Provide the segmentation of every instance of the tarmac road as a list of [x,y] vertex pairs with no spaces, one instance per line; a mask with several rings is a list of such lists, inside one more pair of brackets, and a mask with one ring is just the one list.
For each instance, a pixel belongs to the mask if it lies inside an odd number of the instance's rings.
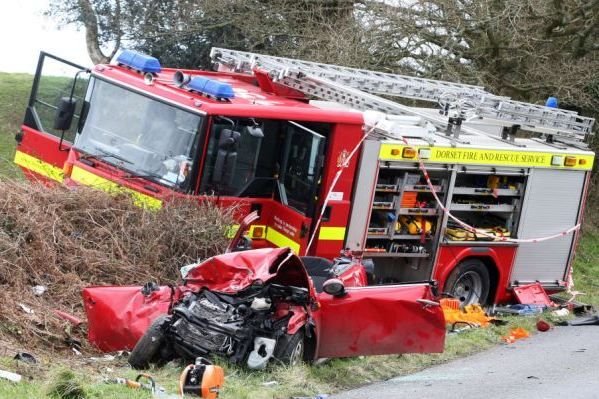
[[421,372],[392,379],[384,382],[373,384],[332,396],[331,399],[441,398],[458,398],[462,399],[487,398],[516,398],[520,399],[553,398],[566,399],[591,398],[599,398],[599,326],[579,326],[557,327],[549,332],[537,334],[530,338],[508,345],[502,345],[481,353],[427,369]]

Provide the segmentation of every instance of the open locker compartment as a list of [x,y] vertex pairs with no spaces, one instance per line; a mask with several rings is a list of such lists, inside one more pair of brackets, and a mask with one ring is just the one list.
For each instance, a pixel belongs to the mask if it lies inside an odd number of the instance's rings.
[[501,242],[503,238],[517,238],[518,226],[520,219],[522,204],[528,176],[528,170],[522,168],[460,167],[456,172],[450,191],[449,209],[453,215],[470,226],[474,227],[475,231],[468,230],[452,219],[447,218],[446,227],[444,233],[444,241],[448,243],[457,243],[483,241]]

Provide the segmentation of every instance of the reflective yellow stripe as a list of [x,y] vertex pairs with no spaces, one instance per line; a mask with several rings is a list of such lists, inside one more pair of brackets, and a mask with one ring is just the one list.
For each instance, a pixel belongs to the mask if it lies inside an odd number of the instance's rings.
[[[409,146],[398,144],[391,144],[387,143],[381,145],[379,156],[380,160],[416,162],[416,158],[402,158],[403,147],[409,147],[417,149],[426,148],[430,150],[430,157],[425,162],[437,163],[483,165],[500,166],[533,167],[539,167],[559,169],[591,170],[594,162],[594,155],[575,153],[569,153],[504,150],[436,147],[420,146]],[[575,166],[558,166],[552,165],[552,160],[553,156],[560,156],[564,158],[567,156],[575,157],[577,162]]]
[[20,166],[46,177],[59,182],[63,182],[64,174],[62,168],[57,167],[49,163],[43,161],[28,154],[24,153],[20,151],[16,151],[14,159],[14,163]]
[[75,166],[72,171],[71,178],[74,181],[83,185],[102,190],[103,191],[116,194],[123,193],[129,194],[132,198],[135,204],[135,205],[149,209],[159,209],[162,205],[162,201],[160,200],[132,189],[122,186],[114,182],[96,175],[81,168]]
[[297,254],[299,254],[300,244],[296,242],[269,226],[266,233],[266,239],[278,247],[289,247]]
[[346,228],[344,227],[321,227],[319,234],[319,240],[344,240],[345,236]]

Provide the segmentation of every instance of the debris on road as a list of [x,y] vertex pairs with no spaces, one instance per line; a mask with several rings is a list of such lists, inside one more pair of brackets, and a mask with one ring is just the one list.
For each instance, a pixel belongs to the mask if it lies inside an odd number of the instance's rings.
[[540,283],[537,282],[535,283],[519,286],[513,288],[514,294],[520,304],[533,305],[544,308],[548,308],[555,307],[555,305],[548,296],[544,288]]
[[541,332],[546,332],[550,330],[551,329],[551,325],[549,323],[542,319],[541,319],[537,321],[536,326],[537,330]]
[[505,336],[501,338],[505,343],[509,344],[513,343],[518,340],[527,338],[531,335],[530,334],[527,330],[521,327],[518,327],[511,329],[509,335]]

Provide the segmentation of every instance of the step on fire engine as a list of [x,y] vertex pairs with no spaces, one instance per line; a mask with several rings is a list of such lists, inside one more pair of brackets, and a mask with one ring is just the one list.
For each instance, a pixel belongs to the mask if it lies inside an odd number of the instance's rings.
[[[216,71],[164,69],[157,58],[123,50],[110,65],[97,65],[90,70],[42,52],[14,160],[29,177],[47,182],[92,186],[108,191],[129,192],[142,207],[157,208],[174,196],[198,196],[224,205],[239,204],[243,213],[258,211],[260,217],[248,231],[253,247],[288,246],[299,254],[334,258],[344,249],[372,267],[370,284],[380,285],[433,280],[464,303],[509,301],[512,287],[539,280],[550,291],[567,287],[595,154],[584,144],[592,134],[594,120],[563,109],[519,102],[487,92],[483,87],[369,71],[217,48],[211,53]],[[433,103],[433,107],[415,107],[414,103]]]

